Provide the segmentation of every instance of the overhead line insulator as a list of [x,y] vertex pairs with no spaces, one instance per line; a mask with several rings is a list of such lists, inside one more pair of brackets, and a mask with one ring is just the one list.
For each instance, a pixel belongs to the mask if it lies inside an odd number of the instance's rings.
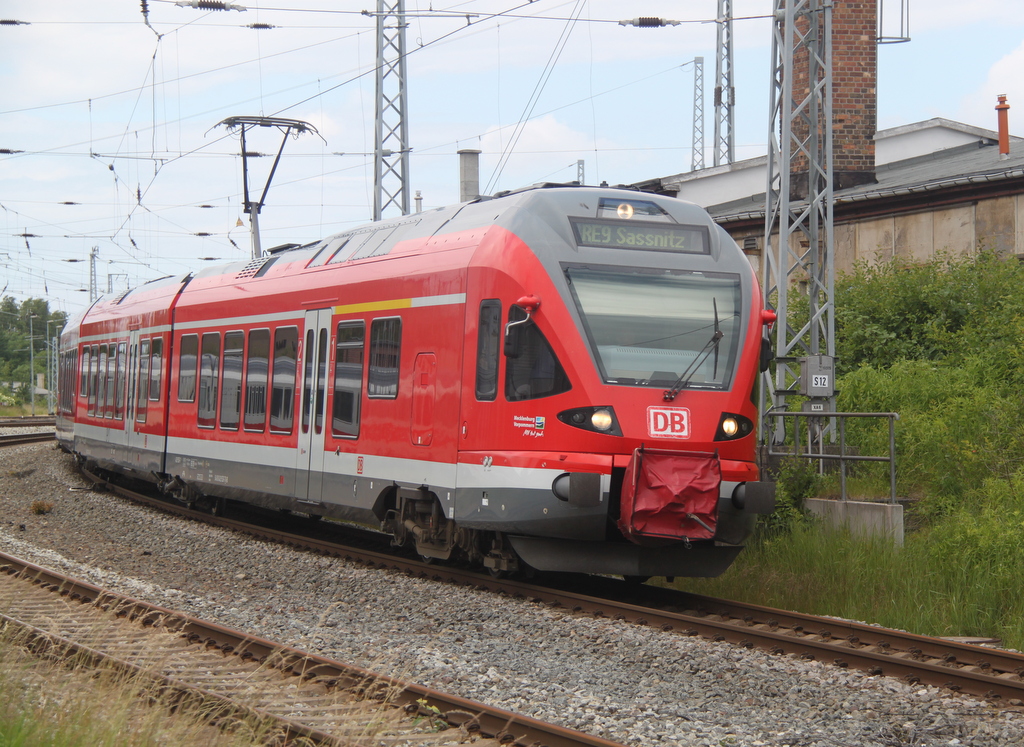
[[648,28],[680,25],[682,21],[661,18],[657,17],[639,17],[634,19],[620,20],[618,25],[627,26],[631,26],[644,28]]

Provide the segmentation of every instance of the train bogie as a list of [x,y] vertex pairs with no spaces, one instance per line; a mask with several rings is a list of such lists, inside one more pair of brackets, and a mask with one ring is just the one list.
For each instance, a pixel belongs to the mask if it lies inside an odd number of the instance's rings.
[[762,357],[763,316],[758,285],[742,253],[699,208],[676,200],[608,189],[556,188],[532,190],[378,224],[238,265],[208,269],[194,277],[157,282],[90,309],[65,332],[62,342],[72,396],[66,396],[60,435],[67,447],[103,466],[143,474],[183,500],[229,499],[376,525],[427,558],[463,557],[499,572],[519,567],[632,575],[717,575],[731,563],[759,513],[771,509],[772,497],[755,464],[753,391]]

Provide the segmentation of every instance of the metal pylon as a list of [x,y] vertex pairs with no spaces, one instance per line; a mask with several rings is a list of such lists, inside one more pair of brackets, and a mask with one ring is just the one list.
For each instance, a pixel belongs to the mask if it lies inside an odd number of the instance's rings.
[[735,105],[735,90],[733,84],[733,59],[732,0],[718,0],[716,72],[714,93],[715,113],[713,166],[734,162],[734,146],[733,112]]
[[[768,301],[779,314],[775,329],[777,362],[774,382],[766,373],[762,390],[762,413],[766,397],[771,396],[773,407],[784,407],[786,395],[807,389],[809,382],[801,382],[797,356],[835,356],[834,293],[832,78],[832,0],[773,0],[773,67],[770,112],[768,175],[766,194],[765,244],[763,255],[763,284]],[[807,296],[809,313],[799,328],[794,328],[789,295],[798,290]],[[834,411],[834,394],[817,398],[822,411]]]
[[406,78],[405,35],[406,24],[404,0],[378,0],[376,17],[377,39],[374,176],[374,197],[373,220],[381,220],[387,211],[400,211],[399,215],[408,215],[410,211],[409,161]]
[[704,59],[701,55],[694,58],[694,86],[691,171],[696,171],[704,168],[704,108],[703,67]]

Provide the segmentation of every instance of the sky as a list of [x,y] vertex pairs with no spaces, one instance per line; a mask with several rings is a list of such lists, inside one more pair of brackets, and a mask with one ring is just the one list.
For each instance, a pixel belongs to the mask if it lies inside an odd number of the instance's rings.
[[[96,251],[96,289],[115,293],[159,277],[200,270],[211,263],[250,258],[249,218],[242,211],[243,174],[238,133],[218,124],[231,116],[281,117],[306,121],[317,130],[287,140],[259,219],[263,247],[313,241],[370,221],[373,203],[375,19],[360,11],[377,9],[374,0],[237,0],[238,10],[213,11],[177,5],[173,0],[0,0],[0,296],[49,299],[51,309],[76,313],[89,303],[89,255]],[[694,58],[704,57],[704,162],[712,165],[717,0],[407,0],[407,113],[411,152],[407,180],[425,210],[459,201],[458,149],[480,149],[480,188],[485,194],[545,181],[573,181],[581,159],[586,183],[628,183],[689,171],[693,160]],[[999,0],[881,0],[884,36],[899,36],[901,4],[910,41],[879,47],[878,128],[883,129],[939,117],[993,130],[998,93],[1024,114],[1024,3]],[[736,159],[766,154],[771,55],[771,0],[733,0]],[[259,128],[247,134],[247,149],[275,155],[283,140],[277,129]],[[273,157],[249,159],[252,197],[262,193]],[[681,21],[658,29],[623,26],[617,22],[637,15]],[[1024,131],[1010,108],[1011,133]]]

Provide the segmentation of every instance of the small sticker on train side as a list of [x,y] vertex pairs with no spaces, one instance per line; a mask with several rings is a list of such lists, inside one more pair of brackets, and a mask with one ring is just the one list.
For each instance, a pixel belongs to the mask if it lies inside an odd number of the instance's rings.
[[528,437],[543,437],[546,423],[545,416],[527,416],[515,415],[513,418],[513,426],[522,430],[522,435]]
[[647,410],[648,433],[652,437],[686,439],[690,437],[690,411],[686,408],[676,408],[651,406]]

